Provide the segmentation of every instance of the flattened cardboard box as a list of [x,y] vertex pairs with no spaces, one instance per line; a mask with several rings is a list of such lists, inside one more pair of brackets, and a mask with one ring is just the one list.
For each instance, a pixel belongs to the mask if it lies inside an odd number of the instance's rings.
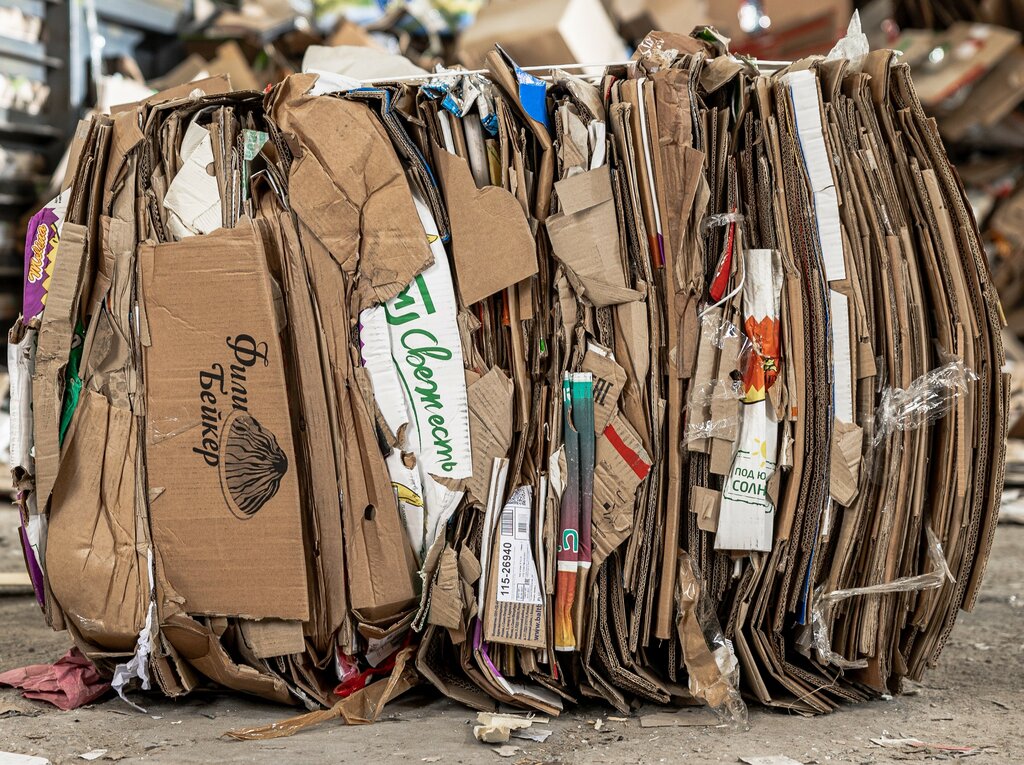
[[192,613],[307,620],[308,607],[298,485],[274,293],[261,241],[247,221],[236,228],[171,244],[145,245],[140,250],[141,290],[149,336],[145,354],[148,416],[146,448],[153,538],[170,586],[185,599],[184,611]]
[[531,541],[531,520],[533,513],[533,491],[531,486],[525,485],[514,490],[500,512],[498,525],[494,530],[491,572],[487,584],[487,606],[484,611],[484,629],[486,640],[493,642],[526,647],[543,648],[546,629],[544,598]]

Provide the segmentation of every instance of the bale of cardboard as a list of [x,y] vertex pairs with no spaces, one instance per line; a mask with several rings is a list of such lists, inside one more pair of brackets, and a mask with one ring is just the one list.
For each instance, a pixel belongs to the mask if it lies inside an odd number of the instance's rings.
[[370,722],[389,699],[420,681],[479,711],[506,705],[553,714],[582,699],[599,699],[626,714],[644,702],[705,705],[742,724],[746,701],[810,714],[897,691],[936,662],[959,611],[974,606],[995,530],[1003,471],[1006,391],[998,305],[964,194],[905,65],[851,34],[833,52],[770,72],[729,54],[722,36],[704,28],[694,36],[651,32],[631,60],[588,79],[555,69],[546,80],[526,72],[500,47],[485,54],[488,76],[450,71],[374,86],[334,72],[295,74],[263,94],[232,90],[225,76],[190,83],[78,125],[63,193],[37,215],[26,246],[25,311],[11,332],[12,450],[25,553],[42,611],[129,698],[138,686],[177,697],[213,685],[323,712],[238,736],[282,735],[328,717]]

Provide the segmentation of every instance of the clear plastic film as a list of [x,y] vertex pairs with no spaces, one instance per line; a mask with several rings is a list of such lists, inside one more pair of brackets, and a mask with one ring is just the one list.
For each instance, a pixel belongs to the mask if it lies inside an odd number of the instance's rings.
[[881,401],[876,412],[872,447],[877,448],[892,432],[914,430],[942,418],[952,410],[958,400],[968,393],[968,383],[978,379],[978,375],[964,365],[963,360],[955,359],[915,379],[907,389],[887,388],[882,392]]
[[723,724],[735,729],[747,729],[747,710],[739,691],[739,664],[731,642],[725,638],[716,614],[714,602],[705,591],[705,584],[693,559],[686,552],[680,552],[679,573],[676,591],[676,625],[683,653],[683,659],[688,675],[690,692],[715,712]]
[[711,228],[720,227],[735,223],[743,223],[745,220],[745,214],[738,212],[713,214],[705,216],[702,223],[702,232],[705,236]]
[[841,59],[847,59],[858,71],[870,51],[870,43],[863,31],[858,9],[854,11],[848,26],[846,35],[837,42],[826,57],[826,61]]
[[[683,441],[684,445],[707,439],[718,438],[734,441],[739,422],[739,410],[737,409],[735,416],[729,415],[721,417],[688,422],[683,435]],[[739,401],[739,399],[730,399],[723,395],[720,401]]]
[[702,384],[691,387],[689,397],[689,401],[695,406],[710,406],[715,400],[740,400],[743,396],[742,380],[729,380],[712,380]]
[[701,342],[719,350],[724,350],[734,342],[738,342],[740,346],[740,353],[742,357],[743,346],[749,342],[744,332],[735,324],[722,316],[721,311],[711,312],[701,316]]
[[707,420],[700,422],[692,422],[687,424],[683,437],[683,444],[688,445],[706,439],[713,438],[717,435],[723,434],[731,431],[733,424],[729,419],[721,419],[719,420]]
[[830,627],[832,612],[836,604],[852,597],[927,590],[940,588],[945,581],[956,582],[946,560],[942,546],[931,527],[926,527],[928,557],[933,567],[926,573],[897,579],[890,582],[866,586],[834,590],[828,593],[816,592],[811,609],[811,626],[813,646],[819,662],[825,665],[829,664],[845,669],[865,668],[868,660],[850,660],[832,651],[830,639]]
[[709,438],[721,438],[735,440],[740,418],[740,403],[745,396],[741,374],[754,349],[748,336],[732,322],[724,318],[720,309],[701,315],[701,331],[696,370],[687,394],[686,415],[687,424],[683,436],[684,445]]

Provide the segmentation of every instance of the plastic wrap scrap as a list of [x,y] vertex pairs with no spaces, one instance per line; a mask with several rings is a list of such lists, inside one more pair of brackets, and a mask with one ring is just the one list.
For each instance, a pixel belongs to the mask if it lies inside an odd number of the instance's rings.
[[675,597],[677,608],[676,625],[682,649],[684,662],[688,675],[690,692],[715,712],[722,723],[736,729],[747,729],[747,710],[739,691],[739,664],[731,642],[725,638],[717,617],[713,600],[707,595],[698,567],[688,553],[680,552],[679,571]]
[[137,678],[143,690],[150,690],[151,683],[148,669],[153,640],[152,628],[156,615],[156,600],[154,574],[154,560],[152,548],[147,548],[147,564],[150,598],[144,624],[138,635],[135,652],[129,662],[116,665],[111,684],[118,696],[127,704],[138,711],[145,713],[145,709],[128,699],[126,695],[127,685]]
[[716,227],[720,227],[736,223],[743,223],[745,220],[745,214],[738,212],[723,213],[707,215],[703,218],[702,225],[702,232],[705,236],[709,230]]
[[[740,328],[716,311],[701,315],[700,349],[698,353],[698,369],[692,380],[687,396],[686,413],[687,424],[683,436],[684,446],[703,439],[720,438],[734,441],[740,418],[740,402],[745,396],[741,373],[750,359],[754,348],[748,336]],[[733,372],[736,376],[722,376],[728,372]],[[730,360],[735,353],[735,362]]]
[[845,59],[850,61],[852,66],[857,70],[861,69],[864,60],[870,51],[870,43],[863,31],[858,9],[854,10],[845,36],[838,41],[826,57],[826,61]]
[[738,425],[740,411],[736,408],[735,415],[731,414],[716,418],[714,412],[718,403],[734,402],[736,405],[744,396],[741,380],[720,380],[716,379],[691,387],[687,407],[688,413],[695,413],[699,411],[712,412],[711,417],[688,421],[684,434],[684,445],[700,440],[731,435]]
[[928,543],[928,556],[933,566],[932,570],[919,575],[900,578],[887,583],[836,590],[826,593],[817,592],[813,602],[811,619],[813,646],[819,662],[824,665],[830,664],[845,669],[865,668],[868,664],[867,659],[849,660],[831,650],[829,625],[833,608],[840,601],[858,596],[929,590],[940,588],[945,580],[954,583],[954,578],[946,560],[941,544],[930,526],[925,526]]
[[978,375],[964,365],[963,360],[955,359],[915,379],[907,389],[887,388],[882,392],[881,401],[876,412],[872,447],[877,448],[892,432],[914,430],[942,418],[951,411],[957,400],[967,394],[969,382],[978,380]]

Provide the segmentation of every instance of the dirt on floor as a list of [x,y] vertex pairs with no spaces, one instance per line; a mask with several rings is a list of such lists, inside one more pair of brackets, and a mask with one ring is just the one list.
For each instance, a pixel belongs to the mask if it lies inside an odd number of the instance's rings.
[[[136,712],[115,697],[68,713],[22,698],[16,690],[0,689],[0,751],[37,755],[56,763],[84,762],[82,754],[106,749],[95,761],[174,763],[310,762],[515,763],[614,763],[737,762],[751,756],[783,755],[803,764],[918,762],[964,758],[973,763],[1024,763],[1024,533],[1024,526],[1000,526],[984,590],[974,614],[962,614],[938,666],[906,696],[843,708],[831,715],[808,719],[751,707],[748,731],[737,731],[712,727],[641,727],[640,717],[659,710],[645,707],[629,719],[617,718],[614,711],[593,705],[576,708],[538,727],[554,731],[543,744],[513,738],[516,751],[506,758],[472,738],[475,714],[423,687],[388,705],[379,724],[351,727],[331,722],[289,738],[244,743],[223,738],[224,731],[278,721],[291,713],[281,707],[225,694],[198,694],[176,701],[136,693],[147,713]],[[0,670],[57,660],[70,646],[68,636],[48,630],[32,596],[0,596]],[[21,566],[12,510],[0,509],[0,571],[14,571]],[[965,747],[964,752],[939,747]]]

